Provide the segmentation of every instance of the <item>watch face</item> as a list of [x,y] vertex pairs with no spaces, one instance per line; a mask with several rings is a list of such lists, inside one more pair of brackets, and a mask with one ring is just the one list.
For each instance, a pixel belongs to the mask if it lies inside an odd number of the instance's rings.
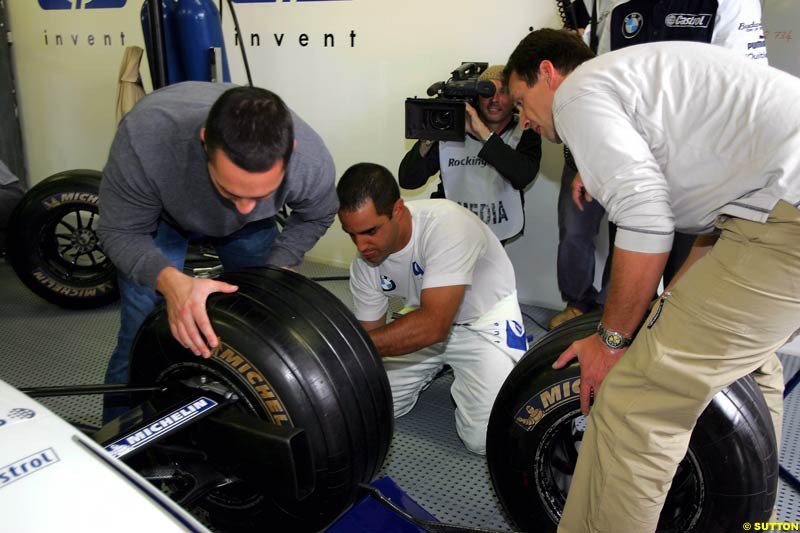
[[618,349],[627,346],[631,343],[631,339],[625,337],[620,333],[613,331],[608,331],[599,324],[597,330],[598,334],[606,345],[613,349]]
[[619,334],[615,333],[610,333],[606,338],[606,342],[610,347],[615,348],[619,347],[624,343],[623,338]]

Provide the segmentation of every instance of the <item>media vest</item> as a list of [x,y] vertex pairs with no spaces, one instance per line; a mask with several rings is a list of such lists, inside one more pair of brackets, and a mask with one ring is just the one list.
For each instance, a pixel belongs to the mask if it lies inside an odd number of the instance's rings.
[[[439,141],[440,173],[446,198],[458,203],[474,213],[489,226],[500,240],[511,238],[522,231],[524,224],[524,215],[521,191],[517,190],[493,167],[477,155],[483,147],[483,143],[467,135],[464,141]],[[501,136],[502,140],[513,148],[517,148],[523,132],[519,122],[515,127],[507,129]]]

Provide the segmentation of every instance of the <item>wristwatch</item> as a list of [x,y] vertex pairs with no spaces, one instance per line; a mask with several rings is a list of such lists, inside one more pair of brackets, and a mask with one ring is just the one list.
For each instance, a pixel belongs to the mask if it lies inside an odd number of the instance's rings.
[[609,347],[613,349],[619,349],[627,347],[631,344],[633,339],[625,336],[619,332],[606,330],[601,323],[598,323],[597,332],[604,343]]

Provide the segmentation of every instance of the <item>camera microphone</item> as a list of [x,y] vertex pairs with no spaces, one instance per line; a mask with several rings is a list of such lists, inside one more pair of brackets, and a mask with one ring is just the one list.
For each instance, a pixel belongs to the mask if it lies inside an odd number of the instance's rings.
[[433,83],[426,91],[428,96],[435,96],[440,94],[445,85],[445,82],[440,82]]

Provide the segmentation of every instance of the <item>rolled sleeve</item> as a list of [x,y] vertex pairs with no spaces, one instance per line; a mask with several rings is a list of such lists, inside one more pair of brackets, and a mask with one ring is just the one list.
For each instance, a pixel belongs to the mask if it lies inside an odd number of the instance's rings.
[[635,108],[628,107],[617,99],[604,93],[588,93],[553,108],[557,130],[572,151],[586,190],[606,209],[610,221],[616,224],[618,229],[615,246],[629,250],[646,253],[661,253],[671,248],[676,221],[670,205],[669,186],[653,152],[663,145],[658,138],[645,139],[637,128]]

